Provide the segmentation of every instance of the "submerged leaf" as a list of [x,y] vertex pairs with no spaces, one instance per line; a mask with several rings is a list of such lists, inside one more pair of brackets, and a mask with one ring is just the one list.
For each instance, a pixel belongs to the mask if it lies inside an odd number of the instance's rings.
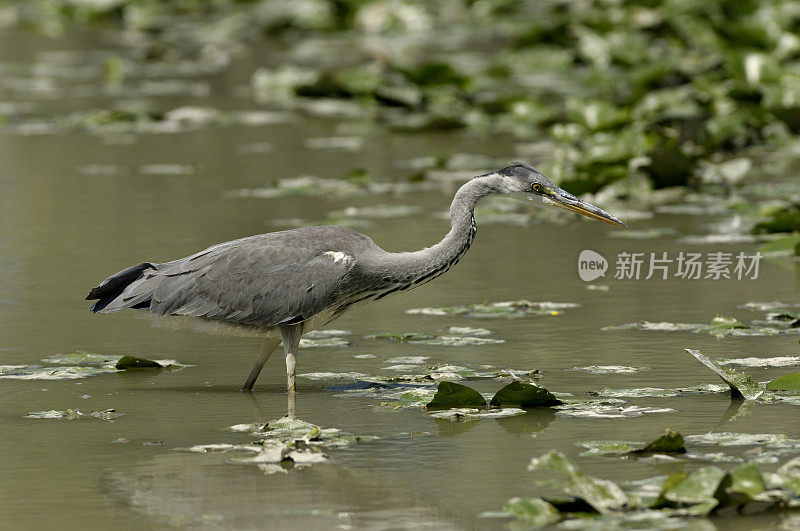
[[426,406],[427,409],[471,408],[475,407],[486,408],[486,401],[482,395],[473,389],[467,386],[451,382],[440,382],[437,387],[437,391],[433,399]]
[[494,395],[490,402],[490,406],[495,407],[514,406],[525,408],[549,407],[559,405],[563,403],[545,388],[529,384],[523,384],[518,381],[514,381],[501,389]]
[[685,350],[710,369],[719,375],[722,380],[730,386],[731,390],[732,396],[739,396],[749,400],[756,399],[764,393],[764,389],[747,374],[735,370],[731,368],[726,368],[721,366],[717,363],[698,350],[685,348]]

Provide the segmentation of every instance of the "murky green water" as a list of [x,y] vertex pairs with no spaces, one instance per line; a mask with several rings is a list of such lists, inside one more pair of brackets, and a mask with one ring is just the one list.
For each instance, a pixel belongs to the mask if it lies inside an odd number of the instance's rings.
[[[227,463],[230,454],[194,454],[177,450],[196,444],[248,442],[251,437],[224,430],[231,425],[279,418],[286,410],[284,363],[277,354],[269,361],[252,397],[238,391],[257,353],[259,340],[158,329],[134,312],[93,316],[82,297],[105,276],[142,260],[166,261],[236,237],[286,228],[285,220],[324,221],[332,211],[380,204],[420,206],[423,212],[397,218],[373,219],[362,229],[387,250],[411,250],[432,244],[446,232],[445,213],[454,187],[446,184],[424,193],[349,198],[230,198],[228,193],[303,174],[340,178],[358,167],[379,178],[403,178],[411,172],[397,165],[411,158],[459,152],[518,159],[511,138],[476,138],[457,133],[394,134],[368,123],[296,116],[290,122],[259,126],[212,127],[183,133],[103,137],[79,132],[0,136],[0,208],[6,228],[0,238],[0,365],[38,365],[45,356],[78,351],[174,359],[193,366],[179,371],[104,374],[76,380],[0,380],[0,503],[6,528],[53,527],[91,529],[161,528],[179,525],[237,528],[357,527],[362,528],[495,528],[505,523],[480,514],[500,510],[508,498],[544,494],[527,466],[531,458],[555,448],[576,459],[587,473],[623,482],[700,466],[703,462],[652,464],[614,458],[577,458],[577,441],[600,439],[650,439],[669,427],[688,435],[715,431],[800,434],[796,405],[755,405],[749,413],[725,422],[730,400],[722,395],[629,399],[629,404],[676,410],[629,419],[567,419],[548,409],[521,416],[461,424],[433,418],[420,409],[382,410],[374,397],[342,397],[326,388],[342,381],[298,378],[297,416],[312,423],[381,439],[330,452],[331,463],[269,475],[254,466]],[[764,315],[736,308],[749,301],[797,300],[796,272],[764,261],[758,281],[616,280],[607,275],[608,291],[592,291],[577,277],[577,254],[589,247],[611,259],[619,252],[753,252],[753,245],[688,245],[670,237],[641,240],[613,239],[610,226],[573,220],[565,224],[481,224],[476,242],[466,258],[446,276],[422,288],[351,312],[333,325],[351,331],[351,346],[301,350],[297,372],[358,372],[386,376],[386,360],[399,356],[428,355],[430,364],[481,365],[541,370],[547,389],[579,395],[602,388],[673,387],[717,383],[713,375],[684,352],[685,346],[703,349],[714,357],[797,355],[797,336],[723,338],[682,332],[600,331],[605,326],[636,321],[708,322],[717,312],[747,321]],[[405,309],[522,299],[581,303],[559,315],[510,320],[408,315]],[[210,79],[211,96],[197,101],[184,97],[152,97],[147,101],[163,110],[191,103],[229,110],[255,110],[252,100],[236,94],[259,58],[245,57],[222,79]],[[108,47],[92,34],[53,40],[10,31],[0,38],[0,62],[32,62],[47,52]],[[463,347],[418,345],[361,339],[368,334],[390,331],[444,334],[450,326],[486,327],[506,343]],[[52,97],[5,88],[0,101],[29,102],[33,116],[63,115],[108,104],[107,99],[67,92]],[[668,227],[682,235],[703,233],[711,217],[656,214],[653,218],[629,223],[635,230]],[[113,408],[125,415],[116,421],[25,419],[28,412],[69,408],[92,412]],[[354,129],[365,132],[363,147],[354,151],[308,147],[307,139],[341,136]],[[713,521],[720,528],[770,527],[780,521],[775,515]],[[621,365],[650,368],[630,374],[597,375],[566,370],[590,365]],[[494,392],[504,384],[493,379],[467,382],[481,392]],[[759,381],[771,379],[788,369],[749,369]]]

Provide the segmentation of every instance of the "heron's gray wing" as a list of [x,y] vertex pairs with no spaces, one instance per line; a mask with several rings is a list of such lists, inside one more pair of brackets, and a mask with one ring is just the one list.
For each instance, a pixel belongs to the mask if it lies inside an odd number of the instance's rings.
[[333,302],[343,281],[355,262],[352,257],[325,250],[324,242],[287,241],[285,234],[281,237],[254,237],[223,244],[174,263],[144,276],[142,281],[147,282],[148,275],[156,282],[150,298],[150,310],[158,314],[184,315],[217,319],[246,324],[272,325],[302,321],[321,311]]

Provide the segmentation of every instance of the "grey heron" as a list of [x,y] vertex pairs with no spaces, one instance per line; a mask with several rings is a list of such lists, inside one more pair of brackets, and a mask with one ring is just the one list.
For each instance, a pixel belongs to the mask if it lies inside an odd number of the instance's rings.
[[619,226],[625,226],[620,220],[558,187],[534,167],[524,163],[513,163],[507,167],[470,179],[458,189],[450,207],[451,229],[439,243],[415,252],[387,252],[367,236],[351,229],[337,226],[315,226],[252,236],[219,244],[187,257],[164,263],[143,262],[118,272],[90,291],[86,300],[97,300],[91,308],[93,312],[110,313],[130,308],[145,310],[157,315],[194,317],[248,328],[265,336],[259,354],[241,390],[250,391],[269,357],[282,341],[285,355],[290,415],[294,416],[295,364],[301,335],[331,321],[353,306],[422,285],[443,274],[459,261],[471,246],[477,231],[473,213],[476,202],[487,195],[499,194],[542,200],[547,204]]

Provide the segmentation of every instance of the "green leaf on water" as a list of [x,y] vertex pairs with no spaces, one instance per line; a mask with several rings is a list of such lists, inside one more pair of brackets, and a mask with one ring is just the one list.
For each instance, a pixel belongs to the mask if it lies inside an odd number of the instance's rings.
[[426,406],[427,409],[471,408],[477,407],[482,408],[486,408],[486,402],[483,396],[475,390],[467,386],[451,382],[440,382],[437,387],[437,391],[432,400]]
[[119,359],[114,367],[119,370],[142,369],[159,369],[164,367],[159,363],[152,360],[126,355]]
[[526,408],[549,407],[559,405],[563,403],[545,388],[529,384],[524,384],[518,381],[514,381],[501,389],[494,395],[490,402],[490,406],[495,407],[501,407],[508,406]]
[[601,514],[606,514],[620,509],[628,503],[628,498],[618,485],[612,481],[595,478],[580,471],[563,453],[556,451],[552,451],[538,458],[533,458],[527,470],[534,471],[547,470],[557,472],[565,476],[568,481],[556,485],[567,494],[582,499],[590,505]]
[[433,336],[427,334],[414,332],[403,333],[397,332],[386,332],[382,333],[372,334],[363,337],[366,339],[379,339],[403,342],[414,340],[427,340],[432,338]]
[[800,392],[800,373],[791,373],[780,376],[769,382],[766,386],[766,390],[772,390],[789,391]]
[[562,520],[559,510],[549,503],[539,498],[523,498],[515,497],[507,502],[504,508],[507,512],[511,513],[516,519],[525,523],[526,525],[536,527],[550,525]]
[[669,428],[665,430],[665,434],[647,444],[643,447],[629,452],[632,454],[669,453],[686,453],[683,436],[679,433]]
[[696,331],[701,333],[705,332],[717,335],[724,335],[727,331],[735,329],[747,329],[749,327],[736,319],[731,317],[720,315],[716,315],[708,326],[703,326]]
[[704,365],[719,375],[722,380],[731,387],[731,397],[743,397],[749,400],[756,399],[764,393],[764,389],[747,374],[728,367],[723,367],[698,350],[688,349],[684,349]]
[[759,247],[758,251],[763,254],[792,254],[797,255],[798,249],[798,245],[800,245],[800,234],[794,234],[765,243]]
[[800,457],[789,460],[776,471],[786,486],[793,491],[796,495],[800,496]]
[[662,487],[662,490],[655,505],[662,503],[684,505],[698,505],[697,510],[702,514],[706,514],[715,508],[719,502],[714,495],[727,474],[718,467],[711,466],[701,468],[684,477],[676,475],[668,477]]
[[746,501],[766,491],[763,479],[759,470],[755,465],[746,463],[738,466],[729,472],[722,485],[725,492],[718,492],[717,497],[722,503],[727,504]]

